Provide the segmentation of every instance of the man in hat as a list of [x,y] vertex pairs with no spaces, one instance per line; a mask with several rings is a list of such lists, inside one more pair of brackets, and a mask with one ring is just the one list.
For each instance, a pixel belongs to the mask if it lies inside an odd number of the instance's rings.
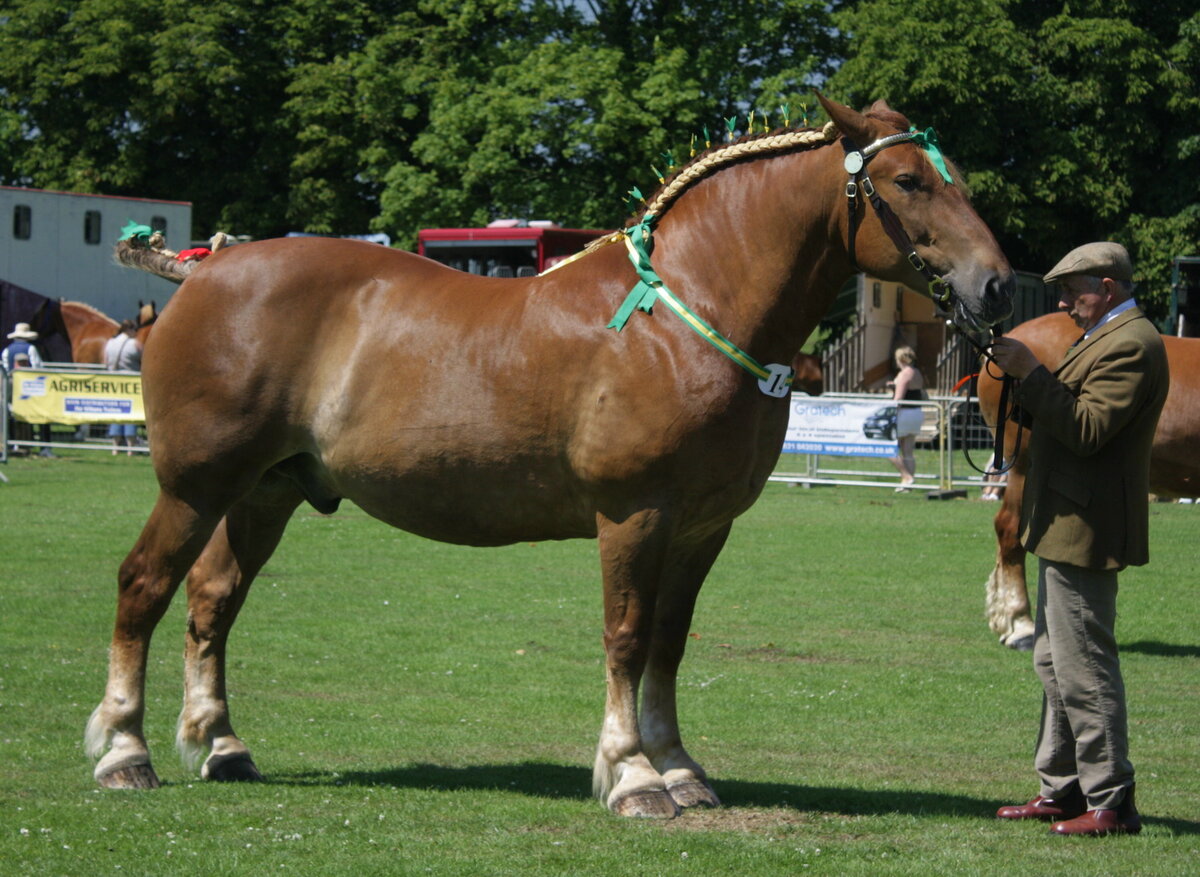
[[[39,337],[37,332],[32,330],[29,324],[21,322],[16,324],[13,331],[6,336],[11,342],[0,354],[0,365],[7,376],[16,368],[40,368],[44,364],[39,351],[34,343]],[[51,442],[51,432],[49,424],[42,424],[38,431],[40,442]],[[43,447],[38,455],[51,458],[56,456],[49,447]]]
[[1041,783],[1039,794],[1026,804],[1000,808],[998,818],[1052,820],[1052,832],[1062,835],[1097,835],[1140,832],[1141,824],[1134,802],[1134,771],[1128,757],[1126,703],[1114,632],[1119,569],[1148,562],[1149,458],[1156,424],[1169,388],[1168,364],[1161,336],[1133,301],[1132,267],[1126,248],[1109,241],[1084,245],[1068,253],[1043,279],[1058,284],[1060,310],[1067,311],[1083,333],[1052,371],[1037,360],[1025,345],[1009,337],[996,338],[991,351],[1002,370],[1021,381],[1016,397],[1032,419],[1030,458],[1021,514],[1021,541],[1039,560],[1038,599],[1033,663],[1044,688],[1043,712],[1034,762]]
[[38,337],[38,333],[30,328],[30,324],[21,322],[15,325],[14,330],[6,335],[11,343],[5,347],[0,356],[0,363],[5,373],[11,373],[19,357],[23,357],[26,365],[33,368],[40,368],[43,362],[38,349],[33,343]]

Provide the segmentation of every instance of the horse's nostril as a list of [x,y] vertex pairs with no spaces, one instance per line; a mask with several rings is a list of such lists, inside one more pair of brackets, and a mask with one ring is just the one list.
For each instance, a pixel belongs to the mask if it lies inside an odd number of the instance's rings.
[[1015,278],[1011,273],[1004,277],[993,276],[987,280],[984,290],[984,300],[989,307],[1007,313],[1011,312],[1012,300],[1016,287]]

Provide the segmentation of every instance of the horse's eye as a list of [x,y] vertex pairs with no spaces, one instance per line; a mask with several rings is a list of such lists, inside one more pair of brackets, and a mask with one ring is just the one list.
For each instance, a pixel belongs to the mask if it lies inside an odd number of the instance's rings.
[[903,175],[896,178],[894,182],[897,187],[903,191],[908,192],[916,191],[919,187],[918,181],[914,177],[907,175]]

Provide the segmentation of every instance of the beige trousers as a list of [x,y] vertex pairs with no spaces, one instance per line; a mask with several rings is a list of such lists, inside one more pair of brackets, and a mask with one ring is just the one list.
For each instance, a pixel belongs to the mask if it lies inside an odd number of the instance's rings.
[[1134,780],[1134,769],[1128,758],[1127,710],[1114,630],[1118,586],[1116,570],[1095,570],[1039,559],[1038,601],[1033,659],[1044,690],[1042,719],[1034,762],[1041,781],[1041,795],[1053,798],[1070,791],[1077,784],[1087,799],[1089,809],[1116,809]]

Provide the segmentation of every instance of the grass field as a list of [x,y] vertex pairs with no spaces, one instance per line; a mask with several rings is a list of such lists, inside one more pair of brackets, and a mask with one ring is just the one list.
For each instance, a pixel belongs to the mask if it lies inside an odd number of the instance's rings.
[[681,679],[681,719],[688,748],[709,771],[725,806],[664,822],[619,820],[590,797],[590,774],[605,694],[595,542],[543,543],[479,550],[435,544],[387,528],[350,506],[328,519],[303,507],[253,590],[230,643],[232,718],[267,778],[261,785],[207,785],[182,767],[172,746],[180,701],[183,600],[177,597],[151,652],[147,731],[163,789],[115,793],[95,788],[81,733],[103,690],[118,565],[149,511],[155,490],[148,461],[80,453],[55,460],[13,460],[0,500],[0,874],[611,875],[839,874],[1188,875],[1200,873],[1200,625],[1197,613],[1199,507],[1163,504],[1152,506],[1152,563],[1123,573],[1120,627],[1144,830],[1140,837],[1072,840],[1050,837],[1042,824],[1001,824],[991,816],[999,804],[1025,800],[1037,791],[1030,761],[1041,693],[1027,656],[1000,648],[983,620],[983,586],[994,554],[990,505],[975,500],[940,502],[873,489],[768,487],[759,503],[739,521],[700,598]]

